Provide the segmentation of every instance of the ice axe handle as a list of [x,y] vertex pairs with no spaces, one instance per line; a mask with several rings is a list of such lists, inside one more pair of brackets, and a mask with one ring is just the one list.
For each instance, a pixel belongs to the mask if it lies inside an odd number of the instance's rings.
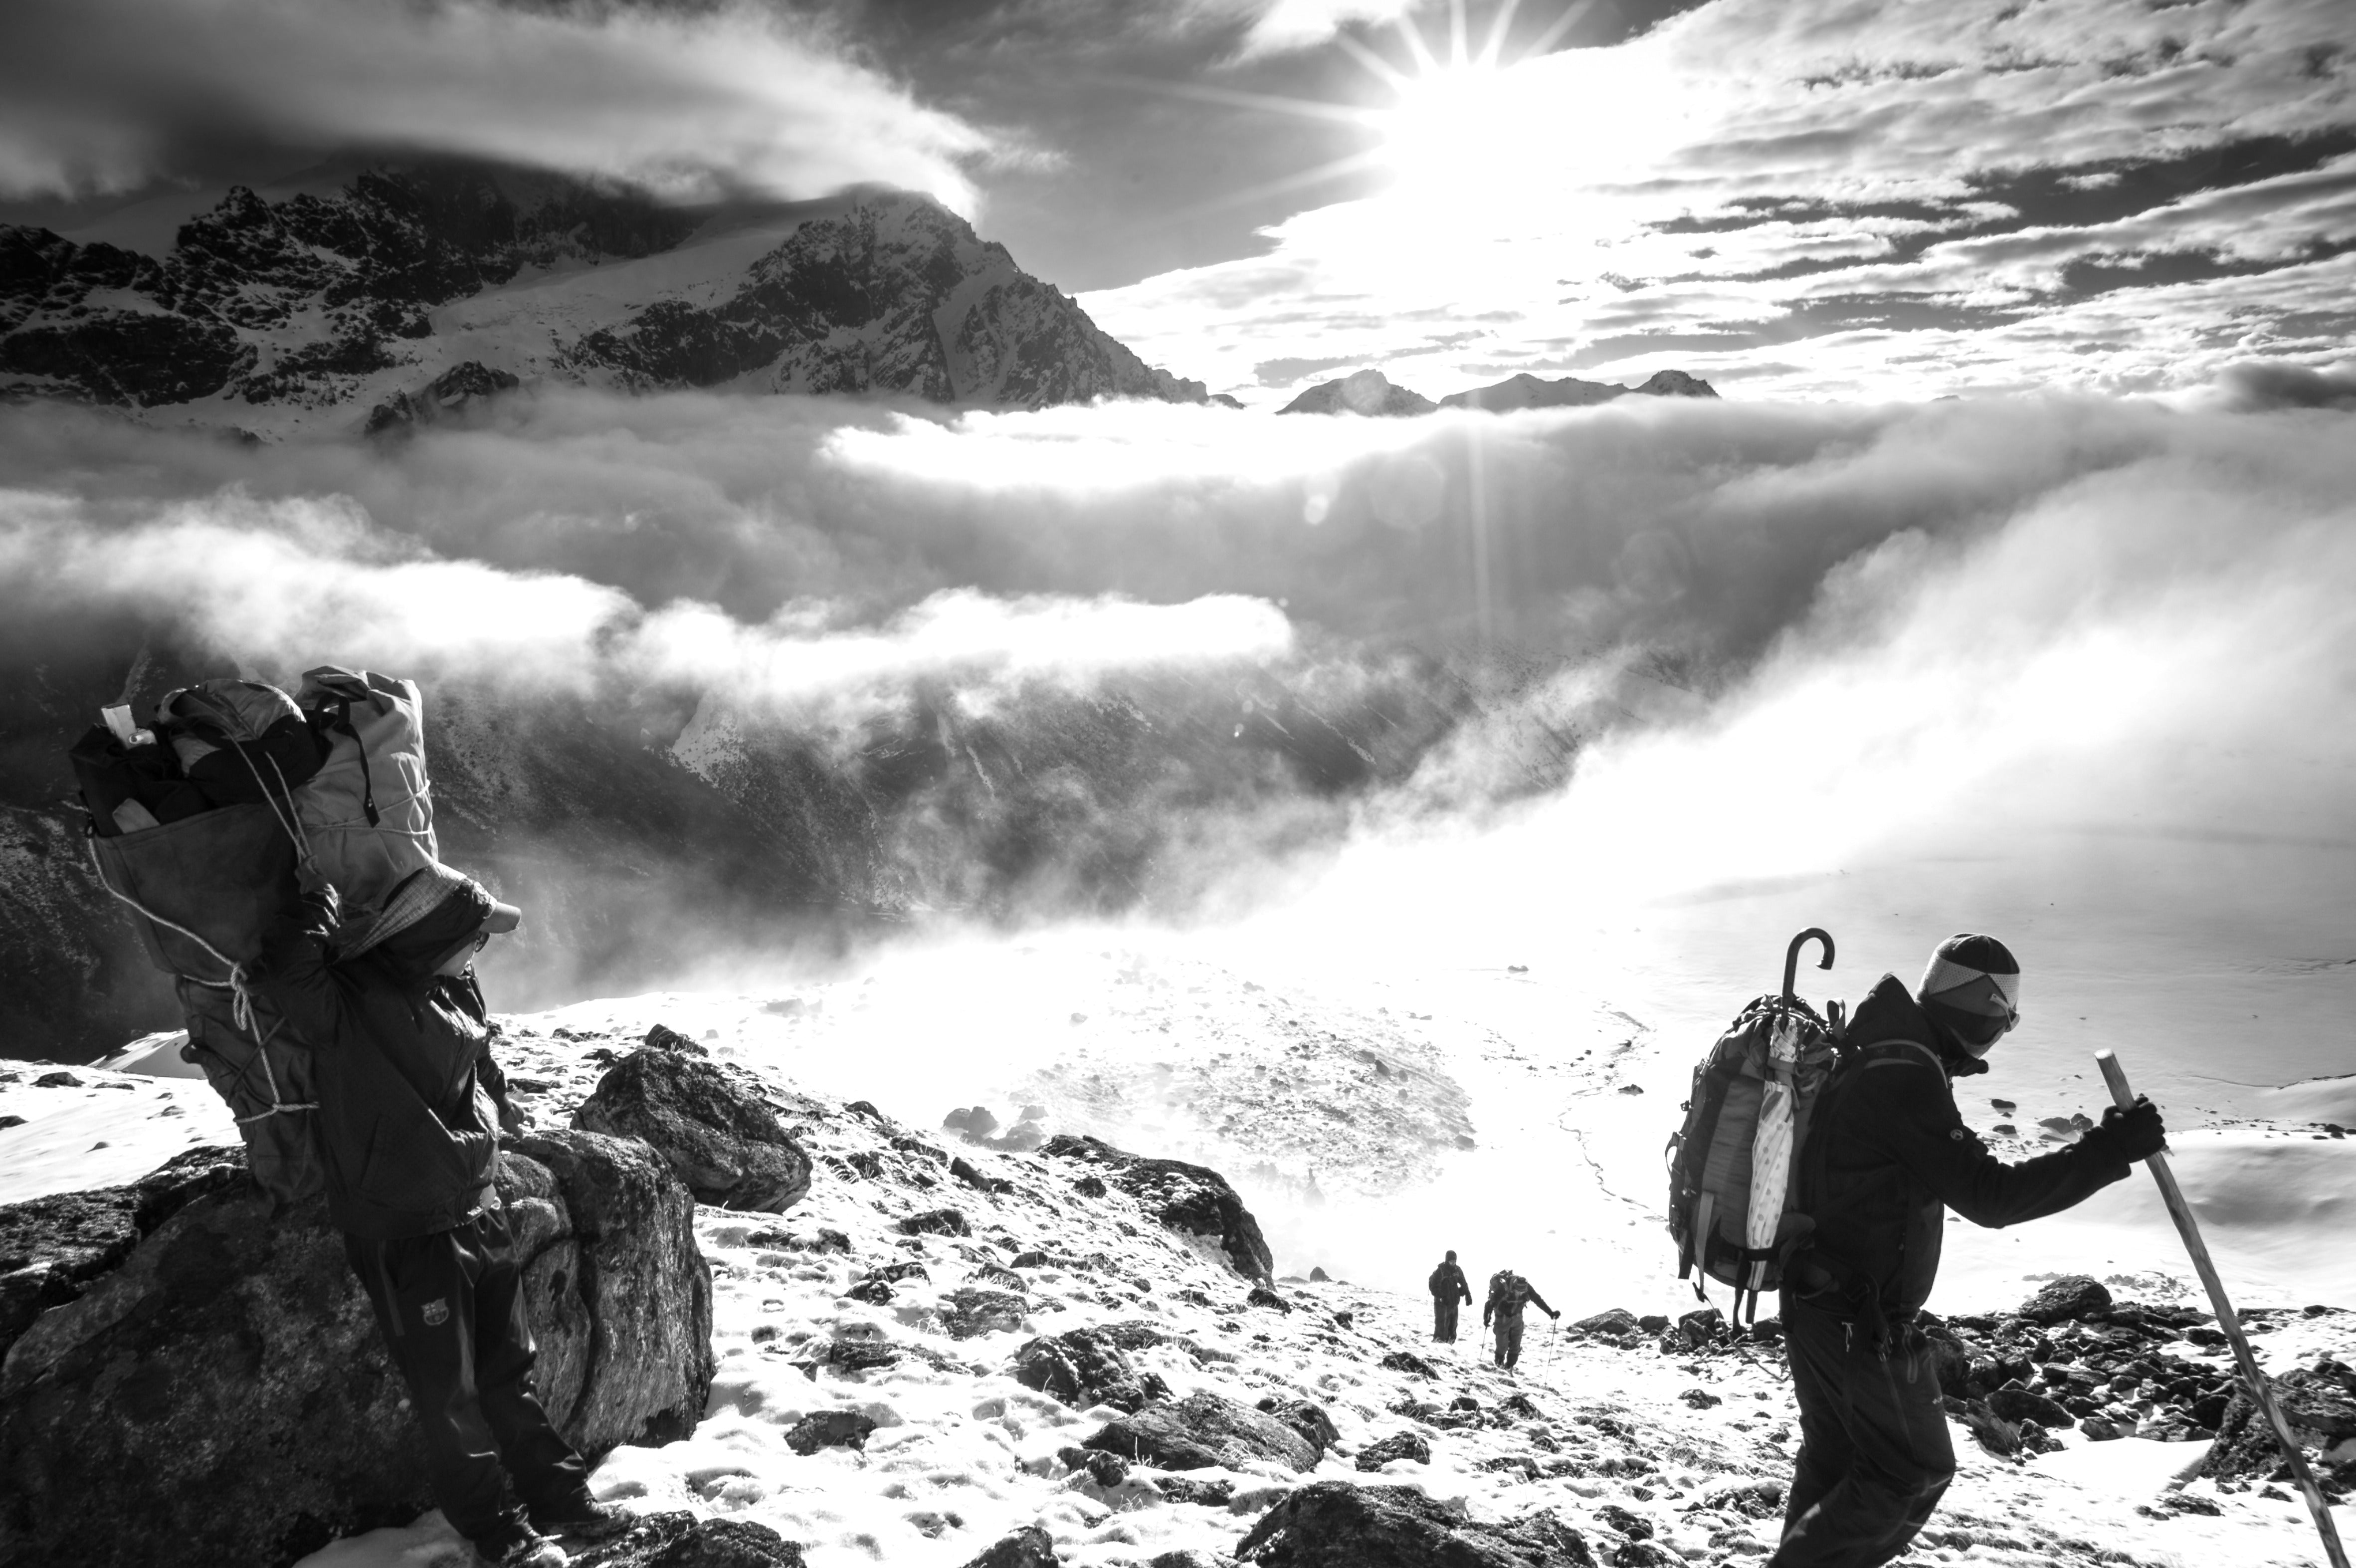
[[1802,948],[1812,939],[1822,943],[1822,956],[1818,964],[1819,969],[1828,970],[1834,966],[1835,950],[1834,939],[1821,928],[1810,928],[1794,936],[1788,947],[1783,980],[1782,996],[1786,1001],[1794,1000],[1796,973]]
[[[2199,1230],[2196,1219],[2174,1178],[2165,1153],[2154,1153],[2147,1162],[2208,1294],[2220,1326],[2229,1337],[2247,1389],[2276,1435],[2319,1530],[2331,1568],[2350,1568],[2349,1559],[2340,1540],[2328,1505],[2268,1382],[2260,1369]],[[2130,1110],[2136,1101],[2123,1069],[2110,1049],[2097,1050],[2094,1057],[2116,1105]]]

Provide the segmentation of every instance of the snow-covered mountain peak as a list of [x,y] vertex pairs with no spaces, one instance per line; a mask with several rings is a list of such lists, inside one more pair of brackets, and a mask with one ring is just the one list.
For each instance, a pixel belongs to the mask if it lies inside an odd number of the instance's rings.
[[276,199],[241,186],[183,224],[163,259],[102,242],[80,244],[42,229],[0,227],[0,395],[101,402],[159,418],[273,433],[387,429],[428,386],[463,364],[528,384],[552,379],[649,391],[691,387],[786,392],[905,394],[939,402],[1033,407],[1109,396],[1203,402],[1203,387],[1146,366],[1057,290],[1022,272],[1012,255],[927,196],[862,188],[826,202],[749,210],[689,211],[552,177],[460,168],[367,169],[330,195],[301,188]]

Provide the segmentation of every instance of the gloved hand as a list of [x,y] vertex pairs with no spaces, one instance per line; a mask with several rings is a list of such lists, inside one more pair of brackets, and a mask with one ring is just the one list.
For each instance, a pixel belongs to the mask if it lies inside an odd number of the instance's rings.
[[1549,1312],[1550,1318],[1558,1322],[1561,1314],[1558,1310]]
[[2115,1104],[2105,1109],[2101,1124],[2084,1136],[2083,1143],[2096,1144],[2104,1151],[2132,1164],[2166,1149],[2166,1133],[2161,1112],[2145,1097],[2138,1097],[2133,1109],[2122,1109]]

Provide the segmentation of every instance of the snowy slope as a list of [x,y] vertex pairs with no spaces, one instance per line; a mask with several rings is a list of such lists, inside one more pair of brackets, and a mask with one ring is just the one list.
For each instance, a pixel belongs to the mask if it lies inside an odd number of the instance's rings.
[[[885,1110],[909,1109],[908,1124],[880,1124],[823,1095],[798,1127],[822,1169],[810,1197],[781,1219],[702,1210],[698,1233],[714,1266],[721,1369],[706,1425],[689,1443],[617,1452],[597,1472],[598,1493],[633,1507],[743,1515],[806,1543],[814,1568],[869,1563],[959,1565],[1007,1530],[1039,1520],[1071,1564],[1139,1563],[1165,1550],[1230,1552],[1261,1509],[1301,1479],[1274,1467],[1188,1472],[1232,1488],[1224,1507],[1167,1499],[1149,1468],[1109,1488],[1059,1456],[1109,1413],[1073,1412],[1012,1380],[1007,1358],[1027,1337],[1090,1324],[1143,1323],[1160,1341],[1136,1357],[1180,1394],[1205,1388],[1244,1402],[1303,1397],[1326,1408],[1342,1436],[1314,1477],[1410,1483],[1494,1520],[1555,1508],[1603,1553],[1635,1528],[1689,1562],[1756,1561],[1775,1535],[1770,1497],[1787,1477],[1794,1411],[1772,1356],[1733,1354],[1692,1359],[1535,1335],[1518,1379],[1482,1365],[1472,1333],[1452,1353],[1429,1344],[1426,1308],[1411,1296],[1352,1283],[1281,1282],[1292,1312],[1246,1305],[1247,1283],[1170,1235],[1124,1197],[1078,1197],[1072,1168],[1036,1155],[978,1150],[927,1129],[936,1083],[894,1069],[889,1051],[836,1060],[827,1079],[864,1071]],[[1923,1544],[1931,1560],[2049,1564],[2307,1562],[2312,1537],[2297,1504],[2253,1493],[2220,1497],[2203,1481],[2190,1488],[2220,1514],[2137,1513],[2202,1447],[2127,1439],[2017,1463],[1990,1456],[1958,1432],[1963,1472]],[[798,1025],[880,1004],[809,993],[756,999],[645,998],[509,1021],[510,1072],[536,1082],[535,1113],[562,1119],[603,1069],[595,1053],[627,1048],[655,1017],[693,1022],[716,1057],[759,1069]],[[339,1544],[310,1561],[347,1568],[418,1562],[444,1536],[433,1515],[415,1527]],[[848,1408],[877,1421],[866,1450],[794,1455],[782,1437],[804,1414]],[[960,1338],[951,1293],[968,1285],[1018,1294],[1020,1325]],[[2276,1366],[2351,1343],[2345,1317],[2293,1325],[2264,1342]],[[901,1351],[890,1368],[849,1373],[817,1360],[830,1342],[877,1337]],[[1359,1473],[1355,1455],[1402,1429],[1426,1434],[1433,1457]],[[880,1306],[843,1294],[879,1263],[922,1265]],[[947,1204],[967,1216],[971,1238],[901,1234],[898,1220]],[[988,1194],[948,1177],[950,1152],[1014,1187]],[[1573,1316],[1614,1304],[1566,1280],[1553,1298]],[[1399,1349],[1434,1361],[1434,1379],[1379,1365]],[[1432,1416],[1461,1398],[1475,1402],[1475,1418]],[[1517,1393],[1533,1402],[1535,1417],[1504,1407]],[[830,1230],[849,1250],[821,1250]]]
[[[1755,1561],[1773,1537],[1766,1495],[1788,1477],[1794,1412],[1773,1357],[1756,1350],[1692,1359],[1535,1334],[1517,1382],[1480,1365],[1474,1337],[1434,1355],[1417,1284],[1441,1245],[1461,1245],[1476,1275],[1513,1262],[1573,1319],[1609,1307],[1680,1310],[1652,1208],[1660,1105],[1626,1091],[1655,1072],[1665,1046],[1637,1015],[1534,985],[1525,972],[1405,975],[1336,995],[1230,951],[1095,934],[896,950],[865,972],[738,993],[653,994],[505,1018],[501,1057],[533,1116],[562,1123],[616,1055],[660,1021],[809,1101],[794,1117],[820,1169],[810,1197],[782,1218],[702,1210],[698,1233],[714,1264],[721,1375],[705,1427],[687,1444],[616,1452],[597,1473],[598,1492],[634,1506],[745,1515],[808,1544],[812,1564],[962,1564],[1012,1527],[1043,1520],[1069,1563],[1137,1563],[1176,1547],[1226,1552],[1294,1477],[1265,1470],[1191,1473],[1231,1485],[1225,1506],[1170,1500],[1148,1470],[1108,1488],[1057,1456],[1100,1424],[1012,1381],[1007,1359],[1026,1337],[1088,1324],[1146,1323],[1160,1339],[1137,1358],[1177,1391],[1310,1399],[1327,1409],[1343,1438],[1317,1476],[1414,1483],[1493,1520],[1553,1507],[1605,1550],[1636,1520],[1687,1562]],[[2309,1527],[2289,1499],[2190,1488],[2220,1512],[2142,1511],[2200,1447],[2129,1438],[2018,1462],[1991,1456],[1957,1431],[1964,1471],[1920,1550],[1925,1560],[2019,1563],[2301,1563],[2312,1558]],[[1057,1131],[1092,1131],[1144,1153],[1203,1157],[1235,1178],[1269,1234],[1292,1313],[1245,1305],[1248,1283],[1157,1225],[1125,1197],[1080,1197],[1071,1166],[936,1132],[946,1112],[978,1101]],[[37,1089],[33,1063],[0,1096],[27,1123],[0,1133],[0,1161],[26,1191],[122,1178],[184,1147],[206,1090],[185,1080]],[[341,1568],[423,1567],[454,1548],[436,1515],[336,1545],[311,1561]],[[2268,1122],[2179,1137],[2188,1185],[2204,1191],[2204,1143],[2344,1160],[2348,1144]],[[2346,1315],[2289,1320],[2258,1344],[2274,1367],[2356,1350]],[[858,1408],[879,1423],[865,1450],[793,1454],[783,1434],[808,1412]],[[2117,1275],[2123,1294],[2183,1300],[2164,1238],[2127,1229],[2107,1238],[2142,1276]],[[1944,1310],[2001,1309],[2028,1293],[2015,1269],[1950,1269]],[[959,1338],[949,1296],[965,1285],[1016,1293],[1021,1322]],[[813,1362],[835,1340],[879,1337],[900,1350],[893,1366],[857,1373]],[[1433,1459],[1356,1472],[1362,1446],[1408,1428],[1428,1435]],[[898,1261],[925,1267],[880,1305],[845,1294],[870,1269]],[[972,1236],[903,1235],[899,1219],[947,1205],[962,1210]],[[985,1193],[948,1175],[950,1152],[1014,1187]],[[1435,1380],[1378,1364],[1396,1349],[1432,1359]],[[1475,1417],[1432,1418],[1459,1396],[1476,1402]],[[1551,1171],[1542,1205],[1515,1178]],[[892,1126],[846,1108],[868,1100]],[[1537,1416],[1502,1408],[1518,1391]]]

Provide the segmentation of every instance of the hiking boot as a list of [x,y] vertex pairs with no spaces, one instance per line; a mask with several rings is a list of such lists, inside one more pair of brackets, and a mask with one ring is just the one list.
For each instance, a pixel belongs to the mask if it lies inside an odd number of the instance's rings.
[[548,1535],[559,1535],[584,1542],[605,1541],[626,1532],[637,1522],[635,1514],[614,1505],[598,1501],[584,1492],[562,1500],[531,1508],[529,1518],[533,1528]]
[[562,1549],[555,1542],[545,1538],[521,1519],[512,1520],[490,1534],[472,1541],[477,1568],[563,1568],[568,1560]]

